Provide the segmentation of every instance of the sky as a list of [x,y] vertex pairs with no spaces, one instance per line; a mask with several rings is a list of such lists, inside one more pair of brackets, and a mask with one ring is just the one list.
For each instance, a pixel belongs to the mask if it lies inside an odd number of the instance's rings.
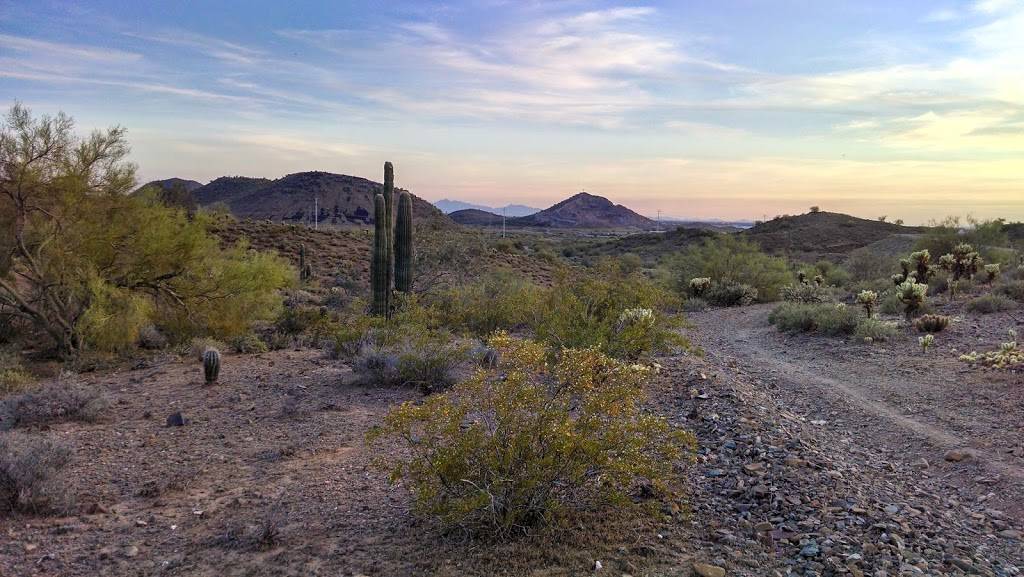
[[385,159],[395,163],[397,184],[429,200],[450,198],[491,205],[518,203],[546,207],[583,189],[645,213],[695,218],[753,219],[805,212],[812,204],[826,210],[919,223],[953,214],[1024,219],[1024,0],[827,2],[784,0],[656,2],[637,4],[580,1],[376,2],[250,0],[230,2],[2,0],[0,4],[0,99],[7,108],[18,99],[38,114],[69,113],[82,131],[118,125],[126,127],[140,181],[176,176],[205,182],[226,174],[275,178],[298,171],[322,170],[379,179]]

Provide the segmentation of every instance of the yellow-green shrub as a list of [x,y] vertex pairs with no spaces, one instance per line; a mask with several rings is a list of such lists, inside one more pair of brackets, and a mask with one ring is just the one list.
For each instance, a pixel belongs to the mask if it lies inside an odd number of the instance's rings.
[[586,507],[629,503],[627,497],[641,480],[663,490],[679,477],[677,470],[691,454],[696,443],[692,434],[671,427],[665,419],[643,410],[643,384],[652,369],[616,361],[594,349],[564,350],[557,364],[549,363],[547,351],[540,344],[499,334],[488,343],[499,351],[501,362],[496,370],[480,369],[473,378],[421,403],[406,403],[386,415],[384,425],[372,432],[370,438],[397,437],[409,445],[409,457],[389,464],[392,478],[407,483],[415,495],[418,511],[440,519],[448,526],[504,537],[551,521],[561,514]]

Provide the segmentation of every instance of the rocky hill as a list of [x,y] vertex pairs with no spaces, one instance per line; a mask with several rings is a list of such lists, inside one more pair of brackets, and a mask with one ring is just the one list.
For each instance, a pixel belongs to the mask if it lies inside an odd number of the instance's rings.
[[[459,224],[471,226],[501,226],[503,216],[479,209],[470,208],[455,211],[448,214],[449,218]],[[506,225],[515,220],[514,218],[506,218]]]
[[774,253],[784,253],[801,260],[836,257],[895,235],[911,235],[923,232],[925,227],[913,227],[855,217],[839,213],[823,212],[814,212],[801,215],[781,217],[760,223],[740,234],[758,243],[764,250]]
[[[289,174],[277,180],[243,177],[221,177],[195,191],[194,195],[201,205],[224,203],[236,217],[291,222],[312,222],[315,200],[319,209],[317,217],[320,224],[346,225],[372,224],[373,198],[381,184],[364,178],[318,171]],[[413,195],[413,211],[415,217],[439,222],[448,220],[438,209],[428,202]]]
[[535,214],[515,219],[517,226],[561,228],[631,228],[649,230],[657,227],[655,222],[621,205],[614,204],[606,198],[581,192],[569,198]]
[[169,191],[180,188],[186,192],[191,193],[204,185],[202,183],[192,180],[174,177],[166,179],[150,181],[137,189],[136,192],[149,187],[156,187],[164,191]]

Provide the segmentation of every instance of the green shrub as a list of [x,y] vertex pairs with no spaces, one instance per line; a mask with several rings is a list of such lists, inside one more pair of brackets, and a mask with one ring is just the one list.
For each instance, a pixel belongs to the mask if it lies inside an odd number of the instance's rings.
[[858,316],[856,310],[843,304],[813,304],[785,302],[775,308],[769,315],[769,322],[779,330],[787,333],[804,332],[813,332],[831,336],[852,334],[858,325]]
[[[677,313],[681,304],[677,297],[638,271],[627,273],[616,261],[604,260],[591,270],[566,272],[557,278],[554,286],[544,291],[536,309],[532,312],[530,325],[537,339],[555,349],[596,347],[610,354],[631,358],[668,351],[675,346],[685,347],[687,343],[675,330],[683,323]],[[640,337],[637,326],[625,332],[620,322],[624,313],[631,309],[648,309],[654,317],[653,323],[643,325],[644,335]],[[642,351],[637,348],[642,343],[652,346],[651,350]]]
[[454,340],[447,334],[428,334],[404,342],[398,350],[397,359],[397,384],[404,386],[414,386],[425,392],[435,392],[447,389],[457,381],[457,370],[470,360],[470,348],[466,343]]
[[826,286],[815,284],[808,284],[799,283],[785,286],[781,291],[782,299],[789,302],[814,303],[824,303],[833,301],[831,290]]
[[199,362],[203,362],[203,356],[207,349],[226,350],[228,347],[223,343],[215,339],[207,338],[197,337],[192,339],[187,349],[187,355]]
[[705,298],[711,305],[723,307],[746,306],[754,303],[758,297],[758,293],[757,289],[749,285],[732,282],[714,282],[710,288],[705,292]]
[[874,318],[864,318],[857,322],[856,326],[852,334],[855,339],[861,340],[865,340],[869,339],[873,342],[883,342],[889,340],[898,333],[898,325],[892,322],[884,321]]
[[756,290],[756,298],[764,302],[778,300],[782,287],[793,282],[794,278],[785,259],[766,254],[754,243],[734,235],[720,235],[707,239],[699,245],[691,245],[679,254],[666,260],[666,265],[675,279],[680,294],[688,294],[690,279],[705,277],[724,285],[746,285]]
[[928,333],[937,333],[946,329],[951,324],[951,318],[948,316],[931,314],[927,314],[917,318],[914,322],[914,326],[917,331]]
[[965,307],[967,311],[983,314],[990,314],[1015,309],[1017,304],[1012,300],[1000,294],[987,294],[968,301]]
[[248,333],[232,338],[229,342],[231,350],[237,353],[244,354],[258,354],[268,352],[268,345],[256,335],[252,333]]
[[0,436],[0,510],[38,513],[54,509],[66,508],[70,501],[64,481],[63,469],[70,461],[71,451],[65,446],[45,438],[9,432]]
[[429,297],[430,304],[438,311],[440,322],[454,330],[464,330],[481,338],[498,330],[512,330],[528,325],[532,315],[539,306],[542,290],[509,271],[498,271],[485,274],[478,279],[440,292],[435,296]]
[[680,479],[679,469],[694,452],[695,439],[691,433],[675,429],[663,418],[644,411],[642,386],[651,369],[615,361],[593,349],[565,349],[556,364],[551,364],[547,351],[539,344],[498,335],[488,343],[499,351],[499,369],[478,371],[473,378],[419,404],[408,402],[388,413],[383,426],[371,432],[370,440],[395,436],[408,446],[409,456],[394,463],[390,475],[412,488],[418,512],[439,518],[446,526],[499,537],[528,532],[576,511],[614,505],[617,509],[630,504],[629,494],[641,483],[661,493]]
[[994,291],[997,294],[1003,295],[1018,302],[1024,302],[1024,280],[1013,280],[1011,281],[1004,281],[997,285]]

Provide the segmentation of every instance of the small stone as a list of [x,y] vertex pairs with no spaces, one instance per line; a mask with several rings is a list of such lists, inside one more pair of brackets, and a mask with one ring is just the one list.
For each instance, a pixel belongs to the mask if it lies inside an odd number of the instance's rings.
[[891,515],[894,515],[899,512],[900,508],[896,505],[891,505],[893,504],[889,505],[884,508],[885,512]]
[[819,547],[815,541],[810,541],[800,550],[800,555],[804,557],[813,557],[819,555],[820,551]]
[[178,427],[183,426],[188,423],[188,420],[183,416],[181,412],[175,412],[167,417],[166,426],[169,427]]
[[975,452],[970,449],[953,449],[945,453],[944,459],[949,462],[959,462],[971,459],[975,457]]
[[124,550],[124,555],[127,557],[132,558],[136,557],[139,553],[139,548],[133,545],[129,547]]
[[693,570],[701,577],[723,577],[727,574],[723,567],[707,564],[697,563],[693,563]]
[[998,532],[998,536],[1008,539],[1021,540],[1022,536],[1022,532],[1017,530],[1009,529]]
[[596,560],[595,563],[594,569],[595,571],[599,571],[603,569],[603,566],[600,560]]
[[928,469],[930,465],[929,460],[922,458],[913,463],[914,467],[921,470]]

